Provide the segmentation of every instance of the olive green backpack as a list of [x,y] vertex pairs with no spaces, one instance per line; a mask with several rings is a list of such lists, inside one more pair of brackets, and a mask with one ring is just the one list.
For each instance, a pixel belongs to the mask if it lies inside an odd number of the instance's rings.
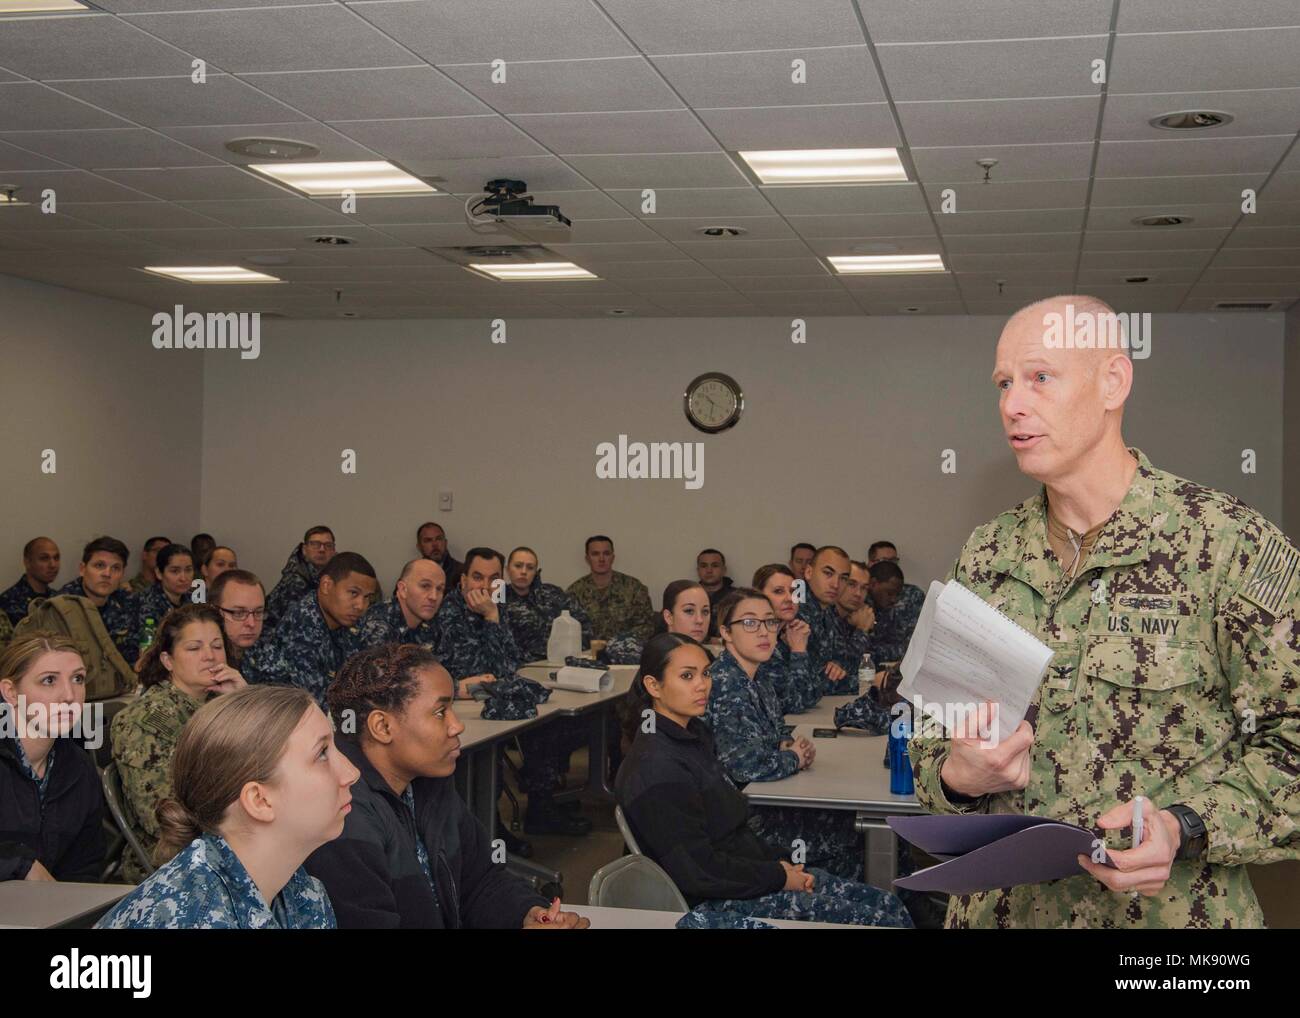
[[87,670],[86,697],[87,702],[107,699],[131,692],[138,685],[138,678],[112,641],[94,603],[85,597],[74,595],[59,595],[49,598],[36,598],[30,602],[27,615],[15,626],[14,639],[40,633],[66,636],[76,644]]

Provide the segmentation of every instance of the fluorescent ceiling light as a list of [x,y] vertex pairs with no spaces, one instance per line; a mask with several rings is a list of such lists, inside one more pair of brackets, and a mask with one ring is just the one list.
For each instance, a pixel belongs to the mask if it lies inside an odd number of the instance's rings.
[[894,274],[940,272],[947,271],[939,254],[922,254],[916,255],[829,256],[828,260],[838,274]]
[[312,162],[298,163],[250,164],[247,168],[269,177],[310,196],[317,197],[342,195],[346,189],[361,195],[438,194],[437,189],[386,161]]
[[571,262],[538,262],[525,264],[471,263],[468,268],[502,281],[586,280],[599,278]]
[[85,5],[77,0],[0,0],[0,15],[19,13],[32,13],[66,11],[84,11],[89,9]]
[[874,149],[839,149],[742,151],[738,153],[762,184],[812,184],[863,183],[907,181],[908,177],[895,148]]
[[194,283],[267,283],[282,282],[276,277],[237,266],[146,266],[144,271],[182,281]]
[[31,203],[18,200],[13,193],[0,191],[0,206],[25,206]]

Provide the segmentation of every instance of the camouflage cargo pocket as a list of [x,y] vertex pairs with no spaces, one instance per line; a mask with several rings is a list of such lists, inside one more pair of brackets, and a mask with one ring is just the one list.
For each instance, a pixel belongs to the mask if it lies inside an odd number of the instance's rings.
[[1089,689],[1086,713],[1089,740],[1103,757],[1110,760],[1193,760],[1208,746],[1217,744],[1223,719],[1210,709],[1206,677],[1198,643],[1120,638],[1095,640],[1086,652],[1083,667]]

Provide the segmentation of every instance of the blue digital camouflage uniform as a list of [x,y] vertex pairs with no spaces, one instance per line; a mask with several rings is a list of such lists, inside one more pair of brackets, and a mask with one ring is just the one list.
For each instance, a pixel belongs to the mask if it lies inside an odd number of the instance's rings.
[[952,576],[1056,651],[1026,717],[1035,730],[1027,788],[954,803],[939,780],[949,743],[923,730],[910,744],[917,798],[931,812],[1007,812],[1053,817],[1091,828],[1100,814],[1142,793],[1158,808],[1183,803],[1200,815],[1209,833],[1205,858],[1174,861],[1168,883],[1153,897],[1111,892],[1086,873],[1062,880],[951,898],[947,920],[949,927],[1252,927],[1264,922],[1245,865],[1300,857],[1300,554],[1273,524],[1234,497],[1158,470],[1136,449],[1138,467],[1124,501],[1102,527],[1089,558],[1068,582],[1048,540],[1043,491],[975,530],[959,554]]
[[394,597],[388,601],[378,603],[369,610],[358,625],[357,643],[359,648],[368,648],[386,643],[417,644],[436,651],[441,638],[440,616],[435,616],[431,621],[422,621],[415,629],[409,628],[398,600]]
[[809,866],[805,869],[814,876],[814,889],[810,892],[783,891],[771,892],[754,899],[712,899],[700,903],[696,908],[699,912],[732,913],[751,917],[901,928],[913,928],[913,921],[900,899],[891,894],[866,884],[838,876],[822,868]]
[[[108,597],[104,605],[97,608],[111,640],[128,663],[133,664],[138,659],[140,638],[138,601],[135,595],[117,588]],[[58,593],[88,597],[80,577],[59,589]]]
[[770,684],[780,701],[784,714],[801,713],[816,705],[821,699],[820,683],[812,668],[812,660],[806,652],[794,652],[784,639],[777,639],[772,657],[760,667],[760,673]]
[[591,622],[582,606],[561,588],[553,584],[543,583],[537,573],[530,585],[527,594],[520,596],[508,582],[505,588],[506,602],[498,607],[503,620],[509,628],[525,661],[546,659],[552,623],[565,609],[580,623],[582,630],[582,647],[588,647],[592,636]]
[[[143,631],[145,618],[150,618],[154,620],[156,627],[161,627],[164,618],[174,607],[160,583],[156,582],[146,589],[144,593],[138,596],[138,630]],[[191,603],[191,594],[187,591],[181,598],[180,605]]]
[[264,636],[244,656],[242,674],[248,683],[293,685],[307,690],[326,712],[326,692],[337,671],[352,653],[360,649],[361,627],[331,629],[327,624],[316,597],[312,594],[293,603],[273,633]]
[[25,572],[14,584],[0,593],[0,609],[15,626],[20,621],[26,616],[31,599],[39,597],[49,597],[53,591],[43,594],[37,592],[30,584]]
[[319,569],[302,555],[301,545],[297,545],[284,564],[280,579],[266,597],[266,607],[265,630],[272,631],[287,613],[290,606],[298,601],[307,593],[316,589],[320,576]]
[[[458,589],[447,596],[437,617],[442,627],[442,636],[437,654],[455,681],[475,675],[489,673],[501,679],[513,676],[525,662],[508,626],[501,622],[493,623],[469,609],[462,591]],[[532,795],[547,795],[558,786],[564,761],[575,747],[586,744],[586,727],[580,718],[554,720],[521,733],[518,739],[524,756],[519,781],[523,790]]]
[[891,608],[886,609],[873,606],[876,622],[868,636],[866,649],[878,667],[883,663],[901,661],[905,653],[920,616],[925,596],[919,587],[905,583],[897,601]]
[[583,608],[590,620],[592,639],[609,640],[622,635],[631,635],[645,641],[652,635],[654,616],[648,590],[640,580],[613,570],[609,585],[602,590],[596,586],[590,574],[579,578],[567,588],[567,594]]
[[208,834],[199,837],[127,895],[95,925],[99,929],[336,929],[334,912],[323,884],[299,867],[269,906],[237,855],[220,835]]
[[[728,650],[724,650],[708,669],[712,680],[708,710],[704,719],[712,732],[715,752],[729,779],[741,788],[753,781],[771,781],[787,777],[799,771],[799,758],[793,750],[779,748],[782,741],[791,737],[792,727],[785,724],[780,700],[760,669],[751,680]],[[853,811],[753,805],[748,823],[762,841],[789,853],[796,838],[804,841],[806,865],[819,866],[851,880],[861,879],[865,850],[864,838],[854,830],[855,817]]]
[[7,615],[2,611],[0,611],[0,651],[3,651],[8,645],[12,639],[13,635],[13,628]]
[[128,581],[131,592],[140,595],[157,581],[144,576],[142,573],[138,573]]
[[646,640],[640,637],[630,634],[623,634],[608,640],[603,652],[606,659],[612,664],[639,664]]
[[[202,705],[170,681],[163,681],[149,687],[114,716],[111,725],[111,747],[123,791],[123,809],[128,823],[146,851],[151,854],[160,836],[160,828],[154,812],[158,804],[172,795],[170,767],[172,756],[184,726]],[[135,882],[145,876],[133,851],[123,853],[123,876]]]
[[[839,695],[857,692],[861,652],[855,654],[849,645],[845,625],[840,619],[834,604],[824,606],[809,593],[808,599],[799,606],[798,617],[809,624],[810,630],[807,651],[813,674],[818,681],[820,695]],[[847,672],[840,682],[832,683],[825,674],[825,665],[831,661],[837,664]]]

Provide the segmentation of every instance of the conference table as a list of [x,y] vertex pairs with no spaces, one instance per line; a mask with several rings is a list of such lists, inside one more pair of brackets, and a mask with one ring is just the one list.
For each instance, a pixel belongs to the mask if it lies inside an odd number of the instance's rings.
[[134,888],[127,884],[108,884],[49,881],[8,880],[0,882],[0,928],[22,929],[43,928],[88,929],[116,903]]
[[[674,929],[684,913],[677,912],[601,906],[578,905],[566,906],[566,910],[576,913],[590,920],[590,929]],[[762,922],[785,929],[863,930],[885,928],[846,924],[764,918]]]
[[794,735],[810,738],[817,750],[812,767],[776,781],[750,782],[743,791],[753,804],[814,809],[854,810],[856,829],[865,834],[866,883],[890,891],[897,876],[897,838],[884,820],[887,816],[925,814],[914,794],[901,795],[890,792],[890,771],[884,764],[888,738],[884,735],[874,736],[842,728],[834,738],[814,737],[813,729],[834,727],[834,710],[855,698],[851,695],[823,697],[815,707],[802,713],[785,715],[786,723],[794,726]]

